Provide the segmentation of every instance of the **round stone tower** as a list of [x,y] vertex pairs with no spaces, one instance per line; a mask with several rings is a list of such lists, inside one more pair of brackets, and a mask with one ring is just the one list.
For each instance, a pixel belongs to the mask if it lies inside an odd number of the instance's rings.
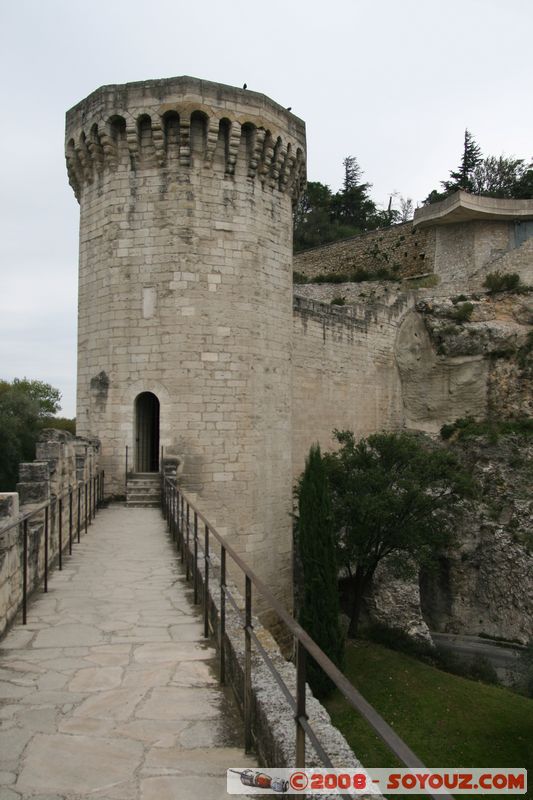
[[282,597],[290,584],[292,486],[291,455],[292,207],[305,181],[305,123],[262,94],[187,77],[102,87],[66,113],[66,154],[69,179],[80,205],[77,433],[100,437],[108,490],[120,496],[125,490],[125,454],[127,445],[131,471],[157,472],[161,453],[178,455],[182,463],[181,482],[187,492],[195,493],[201,509]]

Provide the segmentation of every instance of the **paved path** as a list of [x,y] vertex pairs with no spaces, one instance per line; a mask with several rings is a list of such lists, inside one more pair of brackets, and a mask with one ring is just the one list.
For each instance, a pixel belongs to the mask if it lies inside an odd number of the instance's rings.
[[225,770],[229,766],[256,766],[242,754],[242,725],[232,699],[218,685],[213,671],[215,651],[203,642],[200,617],[164,529],[158,509],[130,509],[117,505],[101,511],[71,558],[66,558],[63,572],[55,571],[50,579],[48,595],[40,594],[28,611],[28,626],[16,625],[0,644],[0,800],[71,800],[88,797],[109,800],[181,800],[226,798]]

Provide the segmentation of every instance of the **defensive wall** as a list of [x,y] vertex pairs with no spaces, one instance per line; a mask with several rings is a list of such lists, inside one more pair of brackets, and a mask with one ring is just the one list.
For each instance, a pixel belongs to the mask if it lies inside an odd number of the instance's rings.
[[[99,464],[99,445],[97,441],[75,437],[65,431],[47,429],[41,433],[36,446],[36,459],[32,462],[20,464],[19,479],[15,492],[0,492],[0,637],[21,607],[23,595],[23,525],[11,527],[21,516],[38,511],[28,522],[28,589],[30,594],[43,579],[45,558],[44,538],[45,534],[45,510],[37,511],[52,500],[49,528],[48,555],[52,564],[59,554],[59,505],[57,500],[73,488],[74,514],[77,514],[77,488],[97,472]],[[62,529],[67,540],[69,528],[69,505],[67,497],[62,504]],[[80,519],[85,517],[85,492],[80,492]]]
[[[80,205],[80,234],[77,427],[80,435],[99,437],[110,494],[124,495],[127,447],[131,472],[158,472],[160,450],[180,463],[179,480],[217,527],[279,596],[290,598],[292,485],[314,440],[330,449],[333,429],[350,428],[358,437],[382,429],[414,428],[432,432],[464,415],[485,416],[489,405],[491,374],[489,359],[510,332],[518,346],[525,336],[522,324],[479,317],[476,327],[455,333],[453,304],[432,315],[434,298],[481,290],[488,271],[517,271],[525,282],[533,282],[533,201],[493,201],[459,192],[441,203],[416,210],[414,220],[292,256],[292,209],[305,183],[305,129],[302,121],[264,95],[188,77],[101,87],[67,113],[66,154],[69,178]],[[374,284],[305,284],[292,287],[292,269],[310,278],[326,274],[385,271],[396,278],[385,289]]]
[[384,268],[398,280],[432,273],[435,277],[434,293],[441,294],[480,290],[488,273],[496,271],[518,273],[524,282],[532,281],[533,242],[533,201],[478,197],[463,191],[459,191],[442,201],[417,209],[413,221],[370,232],[298,253],[294,256],[294,270],[310,280],[319,275],[331,275],[361,271],[372,273]]
[[294,255],[294,270],[309,279],[325,274],[338,273],[351,273],[362,271],[374,272],[380,269],[385,269],[398,278],[412,277],[433,271],[435,247],[435,231],[431,228],[416,230],[411,221],[391,226],[309,249]]

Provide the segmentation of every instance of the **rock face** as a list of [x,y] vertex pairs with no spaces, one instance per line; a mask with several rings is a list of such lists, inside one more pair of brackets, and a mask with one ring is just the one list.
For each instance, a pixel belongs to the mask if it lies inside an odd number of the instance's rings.
[[371,595],[366,600],[366,608],[371,621],[391,627],[399,628],[414,639],[425,643],[432,644],[431,636],[428,625],[422,614],[419,588],[416,580],[408,580],[395,576],[394,571],[387,558],[378,567],[374,577]]
[[500,295],[447,299],[427,297],[417,303],[415,309],[404,318],[399,330],[396,345],[396,358],[402,382],[406,427],[436,434],[442,425],[465,416],[481,418],[488,415],[515,417],[533,414],[533,348],[530,295]]
[[454,549],[442,554],[438,573],[421,575],[421,602],[424,615],[432,630],[454,633],[484,634],[525,643],[533,636],[533,501],[531,497],[531,484],[533,476],[533,442],[517,435],[508,435],[491,444],[483,437],[469,438],[454,445],[481,485],[481,497],[464,521]]

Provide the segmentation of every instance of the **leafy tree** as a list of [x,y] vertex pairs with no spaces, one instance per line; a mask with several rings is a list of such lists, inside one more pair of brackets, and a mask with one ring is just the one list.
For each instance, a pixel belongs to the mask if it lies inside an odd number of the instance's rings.
[[533,198],[533,164],[526,165],[523,159],[519,159],[502,155],[498,157],[492,156],[482,157],[481,150],[471,133],[466,129],[465,134],[462,159],[458,169],[450,172],[450,180],[441,182],[445,190],[441,192],[434,190],[424,200],[425,205],[440,201],[459,189],[465,190],[476,195],[506,198]]
[[498,157],[490,156],[482,160],[475,168],[472,175],[473,189],[474,194],[505,198],[511,198],[516,196],[524,176],[527,171],[523,159],[502,156]]
[[417,435],[405,433],[377,433],[357,443],[351,431],[334,431],[341,449],[324,457],[330,483],[339,561],[347,571],[352,594],[349,634],[356,636],[363,597],[370,587],[376,568],[385,557],[395,554],[399,573],[409,574],[413,561],[419,564],[429,563],[437,550],[450,541],[458,511],[458,501],[472,492],[472,480],[449,450],[434,445]]
[[0,491],[14,491],[18,476],[18,466],[20,462],[32,460],[35,455],[35,443],[40,432],[47,424],[57,419],[52,416],[59,408],[60,392],[49,384],[40,381],[23,378],[11,382],[0,380]]
[[[319,646],[335,664],[340,666],[343,653],[343,641],[339,623],[339,603],[337,581],[337,571],[332,523],[332,514],[327,476],[319,445],[313,445],[310,450],[298,488],[299,519],[298,524],[298,544],[303,573],[303,588],[299,622]],[[308,680],[316,696],[324,696],[331,688],[331,682],[314,661],[309,658],[308,669]]]

